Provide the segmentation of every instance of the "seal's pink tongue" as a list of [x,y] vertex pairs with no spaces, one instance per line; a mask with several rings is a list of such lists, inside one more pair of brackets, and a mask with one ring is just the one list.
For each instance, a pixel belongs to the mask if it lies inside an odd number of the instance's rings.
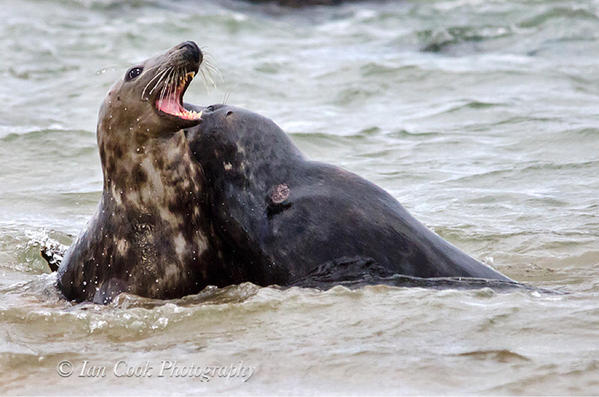
[[162,99],[158,99],[156,105],[159,110],[164,113],[188,120],[197,120],[201,118],[201,113],[202,112],[198,113],[192,110],[190,111],[186,109],[180,104],[179,99],[179,94],[175,92],[169,96]]
[[[176,89],[171,91],[167,90],[166,96],[160,96],[156,101],[156,106],[159,111],[174,116],[187,120],[197,120],[201,118],[201,112],[199,113],[192,110],[190,111],[186,109],[181,105],[182,101],[181,98],[190,74],[182,77],[180,82]],[[192,74],[190,78],[194,78]]]
[[161,99],[158,99],[157,104],[158,109],[163,112],[169,114],[173,115],[177,115],[183,111],[178,99],[180,94],[181,93],[175,92],[169,96]]

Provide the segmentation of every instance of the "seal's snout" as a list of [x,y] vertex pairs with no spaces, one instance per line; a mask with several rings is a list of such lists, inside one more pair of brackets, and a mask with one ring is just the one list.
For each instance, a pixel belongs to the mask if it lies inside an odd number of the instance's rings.
[[202,62],[202,53],[200,49],[196,43],[192,41],[187,41],[180,44],[178,48],[183,51],[184,56],[190,60],[198,64]]
[[195,42],[191,41],[186,41],[172,48],[166,53],[166,57],[161,58],[164,64],[155,69],[154,75],[148,84],[150,94],[155,91],[155,107],[159,115],[180,121],[195,122],[201,118],[201,114],[187,109],[183,106],[183,96],[193,78],[199,70],[203,57],[201,50]]

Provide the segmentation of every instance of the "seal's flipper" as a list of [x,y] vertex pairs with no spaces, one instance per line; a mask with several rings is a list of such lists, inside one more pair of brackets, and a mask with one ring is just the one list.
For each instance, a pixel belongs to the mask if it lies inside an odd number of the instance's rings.
[[49,244],[51,245],[42,245],[40,252],[41,256],[47,262],[50,269],[53,272],[57,271],[63,258],[66,251],[66,247],[59,245]]
[[320,265],[305,276],[295,280],[289,285],[294,286],[316,288],[325,290],[336,285],[344,285],[350,287],[357,287],[374,284],[384,283],[387,279],[392,278],[395,274],[379,264],[373,258],[367,257],[342,257],[331,261],[326,262]]

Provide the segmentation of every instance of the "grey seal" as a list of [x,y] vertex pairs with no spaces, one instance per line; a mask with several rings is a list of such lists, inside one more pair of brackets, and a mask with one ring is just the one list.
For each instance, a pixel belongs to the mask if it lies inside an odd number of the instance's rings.
[[121,292],[162,299],[175,298],[198,292],[208,285],[224,286],[249,281],[258,285],[303,286],[325,288],[339,284],[350,286],[381,283],[407,286],[460,285],[462,278],[477,280],[471,286],[486,286],[484,279],[512,286],[513,280],[466,254],[431,231],[409,214],[397,200],[375,184],[333,165],[308,160],[272,120],[250,111],[226,105],[200,107],[183,103],[183,96],[204,57],[195,43],[185,42],[160,55],[132,67],[111,88],[101,107],[98,118],[97,135],[104,180],[102,196],[96,213],[61,260],[51,249],[43,254],[52,266],[58,265],[58,286],[67,299],[108,303]]
[[321,285],[363,279],[369,284],[397,275],[424,278],[460,277],[490,279],[511,282],[509,278],[466,254],[427,228],[417,220],[394,198],[383,189],[357,175],[333,165],[308,160],[272,120],[250,111],[226,105],[215,105],[195,110],[203,110],[202,122],[186,131],[194,157],[202,165],[210,209],[209,216],[218,227],[215,231],[232,255],[232,259],[245,269],[249,281],[262,285]]
[[204,179],[201,167],[193,158],[183,130],[200,122],[201,114],[183,107],[182,97],[202,62],[203,54],[194,42],[185,42],[164,53],[132,67],[110,89],[99,111],[97,127],[97,137],[103,173],[103,191],[97,211],[84,230],[68,250],[58,269],[58,287],[68,299],[106,303],[122,292],[153,298],[172,298],[200,291],[208,282],[219,285],[231,282],[219,265],[219,249],[217,239],[213,238],[213,227],[204,214]]

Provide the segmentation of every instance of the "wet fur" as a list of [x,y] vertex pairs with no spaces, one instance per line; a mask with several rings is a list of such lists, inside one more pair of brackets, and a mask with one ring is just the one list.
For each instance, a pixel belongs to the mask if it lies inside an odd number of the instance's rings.
[[[231,282],[226,273],[217,265],[222,255],[210,221],[205,215],[206,198],[203,186],[205,182],[200,164],[192,160],[190,149],[182,128],[193,123],[159,116],[154,108],[154,101],[167,90],[161,90],[159,73],[166,70],[179,70],[191,61],[184,47],[178,46],[163,55],[145,61],[143,73],[135,80],[120,80],[112,87],[99,112],[97,134],[104,179],[102,196],[97,211],[84,230],[67,252],[58,270],[58,286],[68,299],[106,303],[119,293],[126,292],[153,298],[172,298],[199,291],[208,284],[225,285]],[[156,87],[156,94],[150,98],[145,97],[146,90]]]
[[103,192],[97,211],[84,230],[67,252],[58,270],[58,286],[68,299],[108,303],[122,291],[152,298],[174,298],[197,292],[209,285],[222,286],[249,281],[259,285],[301,285],[322,287],[345,282],[374,283],[397,278],[396,274],[419,277],[473,277],[509,281],[506,277],[468,256],[420,224],[392,197],[382,189],[356,175],[334,166],[306,160],[284,132],[269,119],[242,109],[221,105],[206,108],[201,123],[159,118],[151,99],[143,96],[162,80],[160,73],[170,67],[180,68],[188,60],[178,46],[167,53],[144,62],[144,73],[135,81],[119,81],[112,87],[100,109],[97,132],[104,179]]
[[186,131],[195,158],[202,166],[206,180],[206,194],[211,207],[210,216],[219,227],[216,231],[221,239],[235,252],[235,260],[247,268],[248,280],[261,285],[276,284],[284,285],[297,284],[307,280],[320,266],[351,258],[355,264],[364,263],[369,266],[361,270],[352,268],[355,274],[369,272],[373,264],[387,275],[396,274],[419,277],[469,277],[510,280],[505,276],[467,255],[429,230],[409,214],[393,197],[377,186],[354,174],[332,165],[307,160],[278,126],[270,120],[257,114],[230,106],[218,105],[204,109],[201,124]]

